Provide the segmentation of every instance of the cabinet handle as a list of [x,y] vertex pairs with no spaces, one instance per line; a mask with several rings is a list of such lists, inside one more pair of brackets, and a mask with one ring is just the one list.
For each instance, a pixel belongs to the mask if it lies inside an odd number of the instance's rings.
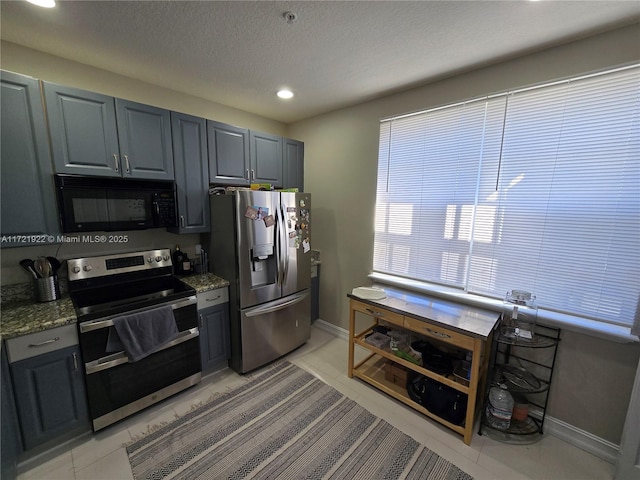
[[246,169],[246,179],[249,180],[250,180],[250,176],[249,169]]
[[374,316],[379,317],[384,317],[384,312],[376,311],[369,308],[366,308],[367,312],[368,312]]
[[56,337],[54,338],[40,343],[34,344],[30,344],[29,343],[28,348],[36,348],[44,346],[55,342],[60,340],[60,337]]
[[425,327],[424,330],[428,333],[434,336],[436,336],[442,338],[451,338],[451,336],[447,334],[433,330],[427,327]]
[[199,320],[198,325],[200,329],[202,329],[203,321],[203,319],[202,314],[199,314]]
[[182,216],[181,214],[180,219],[181,227],[185,228],[185,222],[183,214]]
[[78,367],[77,354],[75,352],[72,354],[73,358],[74,368],[77,373],[78,371]]
[[128,155],[124,155],[125,160],[126,164],[126,173],[130,173],[130,166],[129,162]]
[[218,295],[218,296],[214,298],[209,298],[205,300],[208,302],[210,302],[215,301],[221,298],[221,295]]
[[117,173],[119,173],[119,163],[117,154],[113,154],[114,161],[115,167],[116,174]]
[[255,180],[255,173],[254,169],[251,169],[251,180]]

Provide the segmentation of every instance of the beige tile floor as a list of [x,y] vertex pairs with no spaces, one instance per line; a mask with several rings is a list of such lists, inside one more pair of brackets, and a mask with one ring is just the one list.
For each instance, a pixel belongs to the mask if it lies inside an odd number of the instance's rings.
[[[540,442],[525,446],[515,446],[500,443],[484,436],[474,435],[470,446],[463,444],[461,436],[439,425],[391,398],[356,379],[346,377],[348,341],[313,326],[310,342],[287,356],[288,360],[313,374],[398,428],[479,480],[514,480],[521,479],[550,480],[601,480],[612,479],[614,466],[551,435],[545,435]],[[101,480],[130,480],[132,476],[123,444],[146,432],[152,427],[168,422],[190,410],[193,406],[209,399],[216,392],[221,392],[240,384],[245,380],[229,368],[206,376],[200,384],[161,403],[91,436],[70,443],[52,458],[48,458],[27,470],[20,468],[18,480]]]

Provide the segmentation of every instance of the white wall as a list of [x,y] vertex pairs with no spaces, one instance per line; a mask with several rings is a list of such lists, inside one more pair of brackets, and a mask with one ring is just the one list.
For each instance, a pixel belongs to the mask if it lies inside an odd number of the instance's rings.
[[15,44],[2,41],[0,45],[0,65],[2,69],[31,76],[46,81],[79,88],[180,112],[277,135],[284,135],[287,127],[279,122],[176,91],[156,86],[96,68],[47,54]]
[[[289,136],[305,141],[305,189],[313,195],[313,248],[321,250],[320,318],[344,328],[348,326],[348,294],[355,286],[371,284],[366,276],[371,272],[373,245],[373,231],[379,126],[380,118],[423,109],[501,91],[606,68],[640,60],[640,23],[559,47],[501,63],[353,107],[340,110],[290,125]],[[614,344],[577,333],[565,332],[559,351],[558,370],[553,382],[548,414],[616,444],[620,441],[626,410],[640,351],[640,345]]]
[[[148,230],[117,232],[110,232],[115,236],[126,236],[128,241],[117,243],[66,243],[27,247],[3,248],[0,253],[0,285],[7,285],[23,283],[32,281],[31,275],[19,266],[19,260],[27,258],[34,259],[39,256],[53,256],[62,261],[67,259],[111,254],[141,250],[169,248],[173,251],[177,243],[191,258],[195,258],[195,245],[200,242],[200,236],[196,234],[180,235],[170,233],[163,229]],[[59,271],[60,278],[66,278],[66,271]],[[70,234],[69,237],[82,237],[78,234]]]

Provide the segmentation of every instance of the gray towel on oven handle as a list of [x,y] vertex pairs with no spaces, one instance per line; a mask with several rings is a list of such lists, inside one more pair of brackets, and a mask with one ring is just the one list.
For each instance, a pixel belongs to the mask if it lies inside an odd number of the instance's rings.
[[[122,347],[129,358],[130,362],[138,361],[153,353],[167,343],[174,339],[179,333],[171,306],[167,306],[113,318],[114,327]],[[113,351],[113,347],[117,347],[117,339],[112,338],[110,333],[107,342],[107,351]]]

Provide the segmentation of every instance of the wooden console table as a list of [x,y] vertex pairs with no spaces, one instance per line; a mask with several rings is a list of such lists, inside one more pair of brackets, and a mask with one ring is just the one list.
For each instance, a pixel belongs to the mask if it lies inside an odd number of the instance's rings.
[[[474,420],[478,407],[482,406],[493,333],[499,319],[499,313],[468,306],[395,288],[385,287],[386,298],[379,300],[363,299],[348,293],[350,304],[348,376],[359,378],[434,420],[462,435],[465,443],[469,446],[472,437]],[[472,356],[468,386],[452,375],[443,376],[397,356],[387,348],[381,349],[366,342],[365,338],[373,332],[373,327],[382,323],[389,327],[412,332],[435,344],[447,344],[457,350],[471,352]],[[464,423],[460,425],[453,424],[431,412],[410,398],[405,388],[385,379],[384,366],[389,360],[460,391],[468,396],[467,409]],[[354,364],[355,344],[371,353],[362,361]],[[370,317],[369,325],[362,331],[356,332],[356,315]]]

